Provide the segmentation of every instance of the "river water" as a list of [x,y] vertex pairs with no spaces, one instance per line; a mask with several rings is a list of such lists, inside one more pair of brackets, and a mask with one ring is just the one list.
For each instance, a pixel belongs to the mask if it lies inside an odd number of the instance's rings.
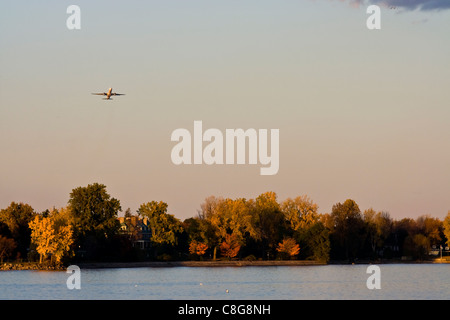
[[366,282],[371,274],[367,272],[368,265],[283,266],[245,267],[188,267],[142,268],[90,269],[80,269],[80,289],[69,290],[66,283],[71,274],[62,271],[0,271],[0,299],[173,299],[177,300],[184,299],[193,300],[202,299],[259,299],[263,300],[298,299],[450,299],[450,264],[381,264],[380,269],[380,289],[368,289]]

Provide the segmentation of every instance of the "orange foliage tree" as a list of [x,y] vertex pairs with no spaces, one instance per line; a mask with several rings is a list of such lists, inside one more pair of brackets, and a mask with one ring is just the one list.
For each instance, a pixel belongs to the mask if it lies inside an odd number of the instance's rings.
[[277,248],[276,249],[280,254],[292,258],[299,254],[300,250],[300,248],[293,238],[286,238],[281,242],[279,243]]
[[230,259],[236,257],[241,247],[238,241],[237,236],[227,234],[224,240],[220,246],[221,254],[226,257]]
[[190,244],[189,247],[189,251],[192,255],[193,254],[200,256],[203,256],[208,248],[208,245],[204,244],[204,243],[193,240]]

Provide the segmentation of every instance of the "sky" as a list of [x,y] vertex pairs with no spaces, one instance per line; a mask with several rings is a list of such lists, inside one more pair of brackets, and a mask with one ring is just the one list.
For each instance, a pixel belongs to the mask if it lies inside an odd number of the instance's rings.
[[[394,219],[413,218],[426,214],[443,219],[450,208],[450,8],[448,0],[299,0],[133,1],[10,1],[0,3],[0,208],[6,208],[12,201],[28,203],[36,210],[66,206],[72,189],[96,182],[105,184],[110,195],[120,200],[123,209],[137,210],[141,204],[154,200],[168,202],[170,213],[181,219],[195,216],[205,198],[211,195],[233,198],[254,198],[266,191],[276,191],[279,201],[305,194],[318,204],[320,213],[330,212],[333,204],[354,199],[362,211],[369,208],[389,212]],[[280,129],[280,166],[277,175],[263,176],[259,174],[260,165],[174,165],[171,160],[171,151],[175,144],[170,138],[174,129],[185,128],[192,132],[195,120],[202,120],[203,129],[216,128],[224,132],[229,128]],[[373,3],[381,7],[381,30],[368,30],[366,8]],[[66,25],[68,5],[77,4],[81,11],[81,30],[69,30]],[[126,95],[106,101],[90,93],[109,89]]]

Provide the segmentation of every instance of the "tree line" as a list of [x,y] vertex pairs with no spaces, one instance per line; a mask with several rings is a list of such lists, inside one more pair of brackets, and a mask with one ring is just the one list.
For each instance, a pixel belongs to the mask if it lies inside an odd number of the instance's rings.
[[182,221],[168,212],[168,204],[162,201],[152,201],[141,204],[136,213],[126,210],[124,220],[144,221],[149,231],[149,246],[142,249],[134,245],[140,230],[122,230],[118,217],[122,209],[119,200],[108,195],[105,184],[94,183],[87,186],[73,189],[66,207],[58,209],[54,208],[37,213],[29,204],[12,202],[9,207],[0,210],[0,259],[36,261],[57,264],[83,260],[96,261],[178,260],[239,259],[253,260],[290,259],[308,259],[325,262],[332,260],[351,261],[358,259],[369,259],[374,260],[407,257],[421,260],[426,259],[432,247],[450,246],[450,210],[443,221],[425,214],[416,219],[406,218],[399,220],[392,219],[388,212],[375,210],[370,208],[362,212],[356,202],[350,199],[332,206],[330,213],[319,213],[317,204],[305,195],[278,201],[276,193],[266,192],[253,199],[238,198],[234,199],[211,196],[204,200],[196,216]]

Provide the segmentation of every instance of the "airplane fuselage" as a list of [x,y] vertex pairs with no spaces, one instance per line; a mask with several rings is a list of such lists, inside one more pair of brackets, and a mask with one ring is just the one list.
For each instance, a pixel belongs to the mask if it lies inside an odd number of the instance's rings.
[[112,88],[109,88],[109,89],[106,96],[107,96],[107,99],[110,99],[112,91]]

